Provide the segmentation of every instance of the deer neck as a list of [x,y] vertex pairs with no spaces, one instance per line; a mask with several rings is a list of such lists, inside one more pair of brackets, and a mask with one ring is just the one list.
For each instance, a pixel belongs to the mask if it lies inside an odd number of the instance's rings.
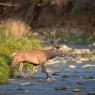
[[50,50],[45,50],[44,52],[47,58],[47,60],[50,59],[54,58],[56,56],[56,52],[55,54],[54,49],[48,49]]

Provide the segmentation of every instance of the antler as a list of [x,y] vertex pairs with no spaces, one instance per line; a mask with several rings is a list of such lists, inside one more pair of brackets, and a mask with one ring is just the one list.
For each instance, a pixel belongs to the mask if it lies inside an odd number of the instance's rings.
[[54,49],[55,48],[59,48],[59,47],[56,40],[56,30],[54,28],[53,32],[44,32],[46,31],[41,32],[41,34],[47,37],[47,35],[50,39],[50,42]]
[[56,32],[54,28],[54,31],[49,34],[51,34],[51,38],[50,43],[52,44],[53,48],[59,48],[59,47],[56,41]]

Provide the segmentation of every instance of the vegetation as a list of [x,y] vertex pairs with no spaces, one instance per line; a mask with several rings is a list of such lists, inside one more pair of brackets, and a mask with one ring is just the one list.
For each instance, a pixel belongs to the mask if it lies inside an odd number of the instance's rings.
[[[77,23],[79,23],[80,19],[79,21],[77,18],[78,15],[81,19],[81,16],[80,16],[83,11],[85,13],[82,16],[83,19],[82,18],[81,23],[82,21],[83,20],[83,22],[87,22],[93,26],[94,24],[94,20],[93,20],[95,15],[95,11],[94,13],[95,7],[95,1],[93,0],[26,0],[28,1],[24,0],[19,1],[15,0],[4,0],[6,1],[2,0],[4,1],[0,1],[0,17],[1,21],[3,18],[4,20],[8,18],[19,18],[26,22],[32,26],[35,27],[40,26],[44,27],[45,26],[49,27],[48,26],[58,25],[62,25],[62,26],[66,24],[65,22],[69,23],[68,22],[69,19],[69,21],[73,19],[74,22],[76,18],[78,21]],[[86,19],[85,20],[85,15],[88,18]],[[72,23],[73,25],[76,23]],[[59,15],[60,13],[60,17]],[[90,21],[91,19],[91,23]]]
[[[7,21],[6,23],[2,23],[0,26],[1,26],[0,29],[0,83],[2,83],[7,80],[9,71],[9,69],[7,69],[8,67],[7,65],[11,63],[11,59],[12,53],[18,50],[22,50],[36,48],[41,48],[41,46],[39,40],[37,38],[33,38],[31,35],[30,39],[28,36],[30,31],[29,32],[29,27],[28,29],[26,25],[25,27],[25,24],[21,22],[15,21],[11,22],[13,21]],[[26,65],[24,66],[28,67],[31,65]]]
[[14,23],[14,21],[10,23],[10,21],[9,21],[7,22],[5,23],[7,24],[3,23],[5,24],[1,24],[0,31],[0,44],[1,42],[0,49],[0,53],[4,54],[10,57],[11,57],[11,54],[16,51],[19,50],[24,49],[22,50],[26,49],[37,48],[41,48],[39,40],[38,41],[35,37],[34,39],[31,35],[31,38],[28,37],[29,34],[30,36],[28,28],[25,28],[27,27],[23,24],[22,26],[22,23],[18,23],[18,21],[15,21]]
[[3,61],[1,57],[0,58],[0,84],[1,84],[5,83],[8,79],[9,77],[9,73],[10,71],[8,65]]
[[72,44],[77,43],[83,44],[84,43],[90,43],[94,41],[95,41],[95,39],[94,35],[77,35],[79,36],[69,33],[57,33],[57,37],[56,37],[59,41],[59,42],[72,43]]
[[[60,28],[58,33],[58,30],[55,34],[55,37],[59,43],[63,43],[74,44],[90,44],[94,42],[95,40],[95,39],[94,35],[86,35],[78,34],[77,36],[76,32],[74,35],[74,33],[66,32],[60,32]],[[50,39],[50,36],[48,31],[47,33],[45,33],[45,36],[43,37],[46,41],[46,39]],[[47,30],[49,31],[51,30]],[[63,29],[63,31],[64,31],[64,30]]]

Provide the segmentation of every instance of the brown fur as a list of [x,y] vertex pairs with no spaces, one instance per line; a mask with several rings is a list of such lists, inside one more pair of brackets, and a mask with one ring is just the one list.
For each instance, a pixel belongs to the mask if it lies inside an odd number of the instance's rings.
[[[34,65],[42,65],[42,67],[48,78],[47,70],[46,72],[46,67],[44,65],[47,60],[53,58],[58,55],[59,55],[59,51],[55,49],[42,50],[38,49],[33,49],[31,50],[24,50],[18,51],[14,53],[13,52],[11,67],[13,68],[18,64],[22,62],[28,62]],[[21,67],[21,71],[22,73],[22,68],[24,67]]]

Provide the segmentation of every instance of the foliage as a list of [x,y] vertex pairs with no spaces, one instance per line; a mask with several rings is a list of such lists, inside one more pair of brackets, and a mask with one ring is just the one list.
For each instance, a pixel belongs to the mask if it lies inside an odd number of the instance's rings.
[[26,36],[30,36],[31,35],[30,28],[29,26],[22,21],[17,19],[16,20],[12,19],[8,19],[10,20],[6,20],[1,23],[0,28],[0,32],[2,33],[1,38],[2,39],[3,38],[4,40],[4,36],[6,38],[13,36],[15,36],[17,38],[25,37]]
[[9,65],[11,62],[11,58],[5,54],[4,54],[0,52],[0,60],[1,58],[3,62]]
[[[9,24],[10,21],[9,21],[5,23],[8,23],[8,25],[4,23],[5,24],[1,24],[0,31],[0,51],[1,53],[6,55],[10,57],[12,53],[18,50],[36,48],[41,48],[40,43],[38,39],[31,37],[30,39],[27,34],[26,37],[24,34],[28,33],[29,35],[29,30],[28,29],[24,29],[25,25],[23,24],[22,26],[22,23],[18,23],[18,20],[16,25],[16,20],[15,22],[13,20],[13,23],[11,21],[10,25]],[[20,28],[19,29],[19,31],[21,31],[23,32],[20,32],[19,33],[17,28],[16,30],[15,28],[20,27],[19,26],[23,28]],[[13,30],[13,27],[11,27],[11,23],[12,24],[14,24],[15,23],[15,26]],[[23,31],[21,30],[22,29],[23,29]]]
[[95,41],[95,39],[94,35],[80,35],[78,36],[73,34],[67,33],[57,33],[57,34],[56,38],[59,39],[59,42],[72,43],[72,44],[75,43],[81,43],[79,44],[86,43],[90,43],[94,41]]
[[32,0],[32,4],[35,5],[41,1],[39,0]]
[[2,52],[4,54],[8,55],[6,56],[11,56],[12,53],[18,50],[22,50],[34,48],[40,48],[40,44],[38,40],[34,39],[24,38],[18,40],[18,39],[11,37],[13,38],[6,39],[4,43],[3,44],[1,40],[0,43],[1,41],[0,52]]
[[10,72],[8,65],[3,61],[1,57],[0,58],[0,84],[4,83],[8,80],[9,76],[9,70]]
[[[9,64],[11,63],[11,59],[12,53],[17,51],[18,50],[22,50],[36,48],[41,48],[41,47],[40,43],[38,39],[31,36],[31,38],[29,38],[28,34],[29,34],[30,31],[26,28],[22,28],[27,26],[24,25],[26,24],[19,23],[15,21],[14,23],[14,21],[10,23],[9,22],[11,21],[3,23],[0,25],[1,26],[0,29],[0,58],[4,63]],[[12,27],[11,24],[15,24],[15,27]],[[15,29],[19,27],[20,26],[19,30],[17,29]],[[29,67],[29,65],[26,65],[26,67]],[[27,34],[27,35],[23,35],[26,34]],[[19,31],[21,32],[18,32]]]
[[81,6],[79,4],[75,3],[73,3],[73,5],[72,12],[77,13],[79,13],[81,10]]

